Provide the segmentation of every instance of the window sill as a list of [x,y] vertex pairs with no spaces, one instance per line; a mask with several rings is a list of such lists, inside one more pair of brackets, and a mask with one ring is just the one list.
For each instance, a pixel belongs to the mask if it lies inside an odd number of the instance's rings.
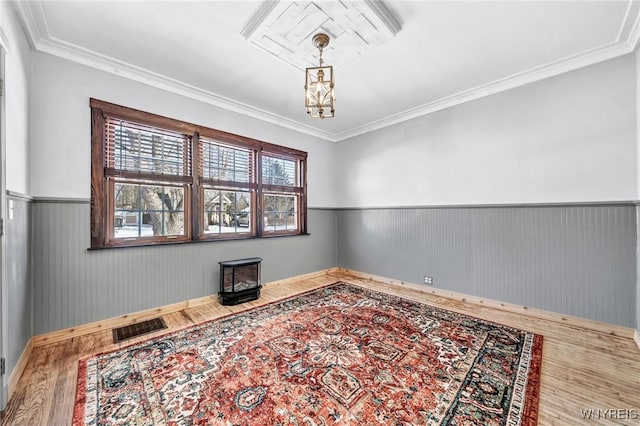
[[126,245],[118,245],[98,247],[90,247],[85,250],[90,251],[96,251],[116,249],[161,246],[168,246],[188,244],[194,244],[231,241],[252,240],[266,239],[288,237],[311,236],[311,233],[302,233],[298,234],[278,234],[266,235],[254,237],[255,236],[244,237],[222,238],[210,238],[197,240],[179,241],[172,241],[154,242]]

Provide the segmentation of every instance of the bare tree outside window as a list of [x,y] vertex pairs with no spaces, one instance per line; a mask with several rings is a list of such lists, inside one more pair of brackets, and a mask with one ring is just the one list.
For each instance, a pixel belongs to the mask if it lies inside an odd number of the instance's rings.
[[[185,197],[184,188],[172,186],[115,183],[115,238],[123,238],[149,236],[171,236],[184,234],[184,203]],[[179,175],[182,171],[184,138],[171,135],[155,134],[121,120],[114,133],[115,160],[120,169],[152,173],[158,175]]]

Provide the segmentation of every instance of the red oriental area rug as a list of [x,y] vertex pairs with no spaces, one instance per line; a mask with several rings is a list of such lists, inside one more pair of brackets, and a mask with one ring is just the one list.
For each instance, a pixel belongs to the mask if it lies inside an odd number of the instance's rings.
[[542,336],[341,282],[291,298],[194,326],[118,350],[89,357],[80,361],[73,425],[336,425],[536,425],[537,415]]

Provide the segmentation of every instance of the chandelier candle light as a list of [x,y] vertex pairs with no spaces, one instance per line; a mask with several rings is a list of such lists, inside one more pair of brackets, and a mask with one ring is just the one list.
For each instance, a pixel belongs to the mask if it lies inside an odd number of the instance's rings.
[[322,56],[323,50],[329,43],[329,35],[322,33],[317,33],[312,39],[313,45],[319,49],[319,67],[306,67],[305,96],[305,103],[309,116],[313,118],[329,118],[334,117],[334,105],[335,99],[333,66],[324,66]]

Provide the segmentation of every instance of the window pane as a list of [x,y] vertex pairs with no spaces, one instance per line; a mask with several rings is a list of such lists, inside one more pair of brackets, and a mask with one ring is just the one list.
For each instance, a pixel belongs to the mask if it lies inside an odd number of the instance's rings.
[[290,160],[267,156],[262,156],[262,183],[272,185],[281,185],[296,186],[296,170],[297,162],[293,160]]
[[184,223],[184,187],[161,186],[115,183],[114,238],[129,238],[163,236],[185,236]]
[[201,139],[202,159],[202,176],[206,179],[212,179],[218,181],[225,181],[245,183],[254,182],[251,178],[252,160],[252,152],[246,149],[226,146],[205,139]]
[[211,234],[238,233],[252,233],[252,219],[251,196],[251,192],[210,189],[204,189],[204,234]]
[[179,176],[190,175],[190,158],[185,158],[185,153],[189,154],[188,138],[184,135],[173,132],[116,119],[110,118],[106,122],[107,150],[107,157],[108,167],[121,170]]
[[298,230],[298,213],[297,209],[298,203],[298,197],[295,195],[282,195],[266,194],[264,197],[264,207],[263,218],[265,231],[293,231]]

